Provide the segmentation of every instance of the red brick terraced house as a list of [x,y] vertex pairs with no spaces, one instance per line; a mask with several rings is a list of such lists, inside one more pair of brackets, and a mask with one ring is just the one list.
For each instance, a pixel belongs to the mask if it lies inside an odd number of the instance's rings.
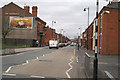
[[[106,7],[105,5],[99,13],[98,18],[98,33],[97,38],[98,36],[98,41],[97,52],[101,54],[114,54],[112,55],[120,54],[120,47],[117,47],[120,45],[118,37],[119,36],[118,31],[120,31],[120,2],[113,2],[109,3]],[[85,40],[87,38],[88,41],[87,40],[88,45],[88,49],[93,50],[94,50],[95,44],[95,20],[93,20],[93,21],[83,34],[83,35],[88,33],[88,35],[86,35],[86,38],[84,37],[83,36],[84,41],[83,39],[82,42],[82,46],[85,46],[86,44],[86,40]]]

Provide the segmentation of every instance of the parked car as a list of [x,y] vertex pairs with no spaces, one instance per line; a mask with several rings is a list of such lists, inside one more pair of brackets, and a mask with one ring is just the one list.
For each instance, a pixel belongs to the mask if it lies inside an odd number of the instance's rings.
[[72,46],[76,46],[76,43],[73,42],[69,45]]
[[64,46],[63,43],[59,43],[59,47],[63,47]]
[[59,44],[57,40],[50,40],[49,43],[49,49],[53,48],[57,48],[58,49],[59,48],[58,44]]

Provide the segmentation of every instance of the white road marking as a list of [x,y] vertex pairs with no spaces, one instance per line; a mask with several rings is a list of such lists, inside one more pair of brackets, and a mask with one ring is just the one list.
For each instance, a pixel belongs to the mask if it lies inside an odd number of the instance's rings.
[[78,57],[77,55],[76,60],[78,63]]
[[38,78],[44,78],[46,77],[40,76],[36,76],[32,75],[29,77]]
[[112,80],[115,80],[113,76],[107,71],[104,71],[108,77]]
[[28,63],[24,63],[21,65],[26,65]]
[[86,51],[85,53],[89,58],[90,56]]
[[9,76],[16,76],[16,74],[4,74],[2,75]]
[[27,59],[26,62],[27,63],[29,63]]
[[25,53],[23,52],[22,53],[18,53],[15,55],[21,55]]
[[66,74],[69,79],[70,78],[71,78],[69,74],[68,73],[71,69],[72,71],[72,67],[71,63],[73,63],[73,62],[72,58],[73,60],[73,56],[70,60],[71,62],[67,64],[71,67],[66,71]]
[[36,59],[39,59],[37,56]]
[[1,56],[4,57],[9,57],[14,55],[4,55],[6,56]]
[[13,66],[11,66],[4,72],[8,73],[9,72],[12,67],[13,69]]
[[24,65],[29,63],[27,59],[26,61],[27,62],[19,65],[10,66],[5,72],[8,73],[11,69],[12,68],[16,66]]

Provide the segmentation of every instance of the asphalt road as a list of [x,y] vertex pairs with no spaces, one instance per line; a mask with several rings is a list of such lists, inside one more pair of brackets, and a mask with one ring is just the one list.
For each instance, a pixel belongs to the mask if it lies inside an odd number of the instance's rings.
[[17,54],[4,56],[2,58],[2,71],[3,73],[11,66],[22,64],[26,62],[26,60],[36,59],[36,57],[42,56],[46,54],[48,54],[52,52],[56,51],[56,49],[52,49],[44,48],[43,49],[31,51],[29,51]]
[[[3,75],[3,78],[43,78],[41,77],[46,78],[55,78],[59,80],[59,78],[86,78],[83,68],[84,68],[83,64],[82,62],[81,64],[82,59],[80,59],[81,61],[79,62],[77,62],[77,51],[76,51],[74,46],[67,46],[69,47],[64,47],[60,49],[44,49],[32,51],[26,52],[23,54],[11,56],[8,57],[9,59],[14,58],[10,61],[9,62],[9,66],[10,66],[13,60],[17,65],[18,63],[17,61],[19,61],[19,64],[23,63],[26,61],[24,60],[32,59],[38,57],[40,58],[33,60],[28,63],[24,65],[15,66],[9,70],[10,71]],[[6,60],[6,65],[8,64],[7,59]],[[43,56],[41,55],[46,54],[48,55]],[[7,58],[7,57],[3,57],[6,58]],[[5,64],[4,67],[5,69]],[[48,54],[49,53],[51,54]],[[40,56],[42,57],[39,57]]]

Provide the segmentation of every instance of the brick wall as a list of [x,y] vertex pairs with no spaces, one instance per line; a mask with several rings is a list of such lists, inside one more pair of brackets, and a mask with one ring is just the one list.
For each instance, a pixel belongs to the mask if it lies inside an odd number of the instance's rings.
[[102,34],[102,42],[101,53],[106,54],[118,54],[118,27],[120,27],[118,24],[118,10],[116,9],[106,9],[108,8],[104,9],[110,11],[110,13],[108,14],[104,13],[103,16],[103,26],[101,30]]

